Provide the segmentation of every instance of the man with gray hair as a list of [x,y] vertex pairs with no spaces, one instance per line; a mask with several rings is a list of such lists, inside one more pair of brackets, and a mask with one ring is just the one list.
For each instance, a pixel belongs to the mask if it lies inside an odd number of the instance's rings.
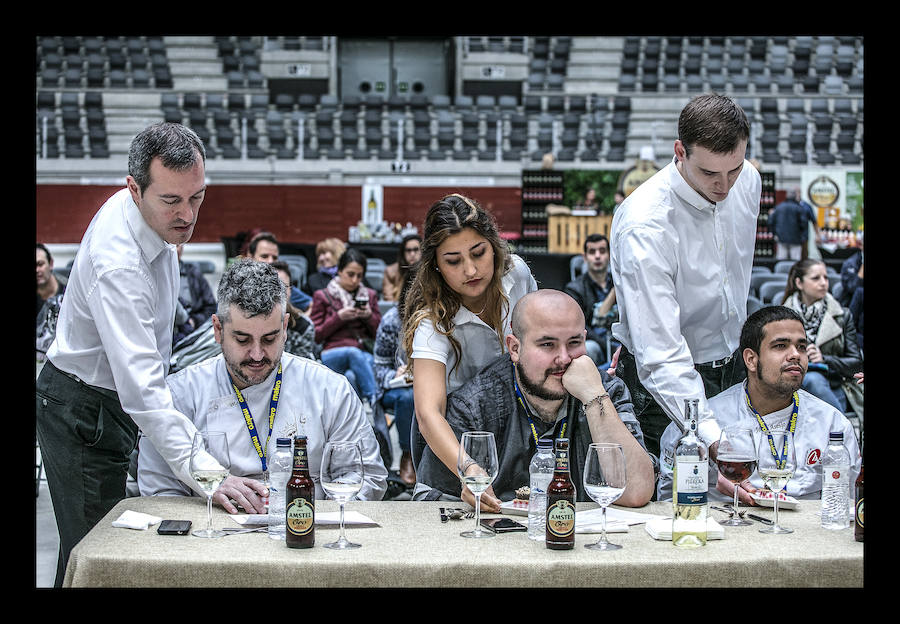
[[[236,513],[238,505],[248,513],[265,513],[267,461],[280,437],[307,435],[310,473],[316,483],[316,498],[324,498],[319,478],[323,448],[329,440],[350,440],[360,443],[366,479],[357,497],[362,500],[380,500],[386,490],[387,474],[373,430],[365,416],[362,404],[347,378],[314,361],[284,352],[288,320],[286,290],[273,265],[244,259],[230,266],[219,281],[217,313],[213,315],[214,333],[223,353],[168,376],[167,382],[176,408],[187,416],[199,431],[210,429],[226,432],[231,462],[230,475],[212,498],[229,513]],[[167,441],[141,437],[137,480],[141,495],[204,495],[192,479],[174,473],[159,450]]]
[[60,536],[56,586],[61,586],[71,548],[124,496],[130,455],[135,447],[139,429],[152,439],[172,439],[178,441],[167,449],[166,459],[179,474],[187,475],[191,441],[195,428],[174,406],[165,379],[170,361],[176,305],[180,283],[176,246],[190,240],[206,192],[205,149],[197,134],[180,124],[164,123],[151,125],[136,136],[130,147],[126,187],[113,194],[101,207],[88,226],[77,253],[60,310],[55,337],[36,385],[36,430]]

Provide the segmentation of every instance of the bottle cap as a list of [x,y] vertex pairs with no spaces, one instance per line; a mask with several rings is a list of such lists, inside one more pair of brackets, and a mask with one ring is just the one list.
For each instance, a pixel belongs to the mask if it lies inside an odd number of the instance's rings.
[[289,438],[277,438],[276,443],[277,446],[290,446],[291,444],[291,439]]
[[839,431],[835,431],[837,432],[830,432],[829,437],[830,441],[843,441],[843,432]]

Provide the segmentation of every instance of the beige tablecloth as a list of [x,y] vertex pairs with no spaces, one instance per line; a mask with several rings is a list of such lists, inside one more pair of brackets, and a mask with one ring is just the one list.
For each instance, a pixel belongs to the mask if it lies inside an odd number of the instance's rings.
[[[781,525],[795,529],[791,535],[767,535],[759,533],[760,524],[725,529],[725,539],[709,541],[705,547],[688,550],[675,549],[670,542],[653,540],[642,525],[631,526],[628,533],[612,533],[610,539],[624,547],[616,552],[596,552],[583,547],[599,538],[597,534],[577,534],[573,551],[552,551],[521,533],[502,534],[485,540],[465,539],[458,534],[474,525],[474,520],[440,522],[437,502],[351,502],[347,507],[371,518],[380,526],[347,528],[348,537],[363,547],[352,551],[334,551],[321,546],[337,538],[338,528],[317,528],[315,548],[295,551],[261,533],[240,534],[212,540],[186,536],[160,536],[155,531],[112,527],[112,523],[125,509],[170,519],[191,519],[195,527],[206,527],[206,501],[197,498],[147,497],[124,499],[73,549],[65,578],[65,587],[613,587],[861,587],[863,583],[863,544],[854,541],[852,529],[829,531],[818,526],[818,502],[803,500],[797,510],[780,510]],[[238,526],[221,508],[213,507],[213,527]],[[660,514],[670,513],[671,503],[652,503],[636,511]],[[335,511],[338,506],[332,501],[318,501],[317,511]],[[756,508],[758,514],[771,517],[772,509]],[[723,513],[709,512],[718,520],[724,519]],[[589,503],[578,508],[595,508]]]

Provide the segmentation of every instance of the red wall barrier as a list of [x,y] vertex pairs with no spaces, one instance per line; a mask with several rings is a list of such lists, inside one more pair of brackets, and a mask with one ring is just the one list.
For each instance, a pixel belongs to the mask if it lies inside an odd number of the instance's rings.
[[[295,243],[315,243],[332,235],[346,241],[349,227],[360,221],[362,203],[360,186],[312,186],[210,185],[191,242],[219,242],[223,236],[229,237],[259,227],[273,232],[279,240]],[[471,188],[405,187],[384,187],[384,219],[389,222],[411,223],[421,231],[423,218],[428,207],[436,200],[447,194],[457,192],[473,198],[494,215],[501,231],[521,232],[521,189],[517,187],[477,187]],[[44,243],[79,243],[92,217],[106,199],[120,189],[106,186],[58,185],[37,185],[36,190],[36,239]]]

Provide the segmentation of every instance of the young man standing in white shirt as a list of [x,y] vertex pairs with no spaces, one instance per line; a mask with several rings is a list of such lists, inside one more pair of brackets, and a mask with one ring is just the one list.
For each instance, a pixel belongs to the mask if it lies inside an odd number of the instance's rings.
[[705,416],[707,399],[747,376],[741,358],[735,354],[746,313],[762,179],[757,170],[744,159],[750,128],[745,112],[727,96],[701,95],[692,99],[680,113],[673,161],[631,193],[616,211],[611,229],[611,268],[616,286],[620,321],[612,326],[613,337],[623,345],[617,371],[629,388],[649,452],[659,454],[659,437],[670,421],[683,426],[683,399],[700,399],[700,435],[709,445],[717,441],[719,432],[714,420]]
[[60,536],[60,552],[55,586],[61,586],[71,548],[124,496],[129,457],[136,444],[138,429],[151,438],[171,440],[164,456],[177,474],[187,476],[194,425],[174,408],[165,377],[168,371],[180,278],[176,246],[190,240],[206,190],[204,145],[195,132],[179,124],[161,123],[150,126],[137,135],[130,146],[126,187],[109,198],[95,215],[85,233],[75,259],[60,312],[56,335],[36,385],[36,429]]

